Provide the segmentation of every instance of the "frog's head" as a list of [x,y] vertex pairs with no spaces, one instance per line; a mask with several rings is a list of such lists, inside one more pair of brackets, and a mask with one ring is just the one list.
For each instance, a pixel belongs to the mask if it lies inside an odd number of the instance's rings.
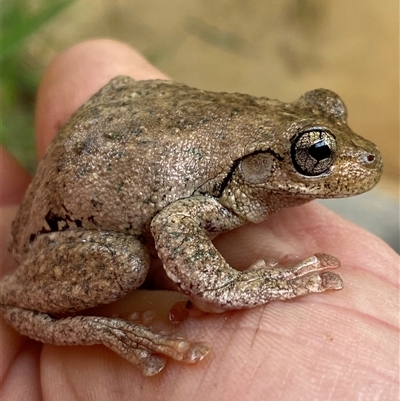
[[[251,151],[238,162],[231,181],[221,199],[221,203],[228,203],[240,214],[252,221],[262,220],[265,215],[282,207],[298,204],[317,198],[335,198],[353,196],[370,190],[379,180],[382,170],[382,159],[376,146],[353,132],[346,123],[347,113],[346,108],[341,98],[329,90],[319,89],[308,92],[297,101],[279,108],[274,116],[280,121],[272,129],[266,141],[260,141],[257,147],[252,145]],[[259,205],[259,213],[249,203]],[[242,213],[250,207],[251,211]]]

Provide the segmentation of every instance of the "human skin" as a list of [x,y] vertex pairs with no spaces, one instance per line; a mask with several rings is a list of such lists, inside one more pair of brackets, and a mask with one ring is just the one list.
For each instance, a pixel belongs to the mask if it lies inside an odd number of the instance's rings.
[[[192,366],[170,361],[163,372],[153,377],[143,377],[138,369],[102,346],[80,347],[61,347],[40,344],[20,335],[1,320],[1,385],[0,396],[1,400],[112,400],[131,399],[202,400],[206,394],[208,400],[386,400],[394,400],[399,398],[399,318],[398,295],[399,256],[378,238],[341,218],[314,202],[306,205],[281,211],[259,225],[248,225],[219,236],[214,243],[232,266],[243,268],[258,259],[272,257],[281,258],[290,253],[305,257],[317,252],[329,253],[339,258],[343,264],[338,270],[346,287],[341,291],[312,295],[289,302],[275,302],[255,309],[191,318],[182,323],[177,329],[191,339],[209,342],[213,351],[199,364]],[[53,136],[73,112],[115,75],[126,74],[138,79],[167,78],[128,46],[109,40],[97,40],[79,44],[59,55],[50,65],[45,73],[39,90],[36,111],[36,132],[38,159],[42,157]],[[1,266],[3,275],[17,266],[5,249],[11,222],[29,181],[29,176],[7,152],[1,150]],[[173,302],[174,293],[154,291],[152,308],[159,309],[167,302]],[[106,307],[108,312],[119,313],[117,304]]]

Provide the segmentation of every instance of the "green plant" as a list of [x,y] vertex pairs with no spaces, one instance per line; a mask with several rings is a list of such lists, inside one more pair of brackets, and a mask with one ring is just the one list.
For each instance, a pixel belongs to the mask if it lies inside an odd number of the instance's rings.
[[1,67],[1,116],[0,133],[1,143],[6,147],[29,169],[33,171],[35,164],[35,155],[33,129],[34,99],[40,77],[40,66],[24,49],[28,40],[41,29],[41,27],[58,14],[75,0],[43,0],[33,6],[27,0],[9,0],[1,2],[1,53],[0,57]]

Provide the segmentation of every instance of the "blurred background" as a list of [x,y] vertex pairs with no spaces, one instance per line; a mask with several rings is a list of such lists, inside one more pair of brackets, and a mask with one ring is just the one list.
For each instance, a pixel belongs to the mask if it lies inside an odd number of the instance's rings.
[[308,90],[323,87],[336,91],[344,100],[349,110],[349,124],[354,131],[376,143],[382,152],[385,165],[384,178],[373,191],[357,197],[338,201],[322,201],[329,207],[380,236],[399,252],[399,0],[388,0],[383,3],[372,0],[357,1],[337,0],[169,0],[2,0],[0,4],[2,16],[1,141],[30,171],[34,171],[36,164],[33,134],[33,114],[35,95],[42,74],[46,66],[57,53],[79,41],[99,37],[113,38],[130,44],[176,81],[207,90],[237,92],[292,101]]

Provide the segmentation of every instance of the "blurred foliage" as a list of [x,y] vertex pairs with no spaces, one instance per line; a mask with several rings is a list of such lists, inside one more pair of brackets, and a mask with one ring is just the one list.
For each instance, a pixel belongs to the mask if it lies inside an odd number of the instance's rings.
[[0,133],[1,143],[30,170],[34,170],[35,164],[35,151],[33,131],[34,117],[34,105],[35,97],[40,78],[40,65],[24,50],[27,40],[40,30],[42,26],[75,0],[43,0],[32,3],[25,0],[2,0],[1,5],[1,53],[0,57],[1,65],[1,116]]
[[219,27],[208,24],[201,18],[192,17],[187,20],[185,28],[187,32],[197,37],[206,43],[208,43],[218,47],[223,50],[230,51],[236,53],[244,53],[246,48],[248,45],[244,40],[237,35],[232,33],[221,30]]

